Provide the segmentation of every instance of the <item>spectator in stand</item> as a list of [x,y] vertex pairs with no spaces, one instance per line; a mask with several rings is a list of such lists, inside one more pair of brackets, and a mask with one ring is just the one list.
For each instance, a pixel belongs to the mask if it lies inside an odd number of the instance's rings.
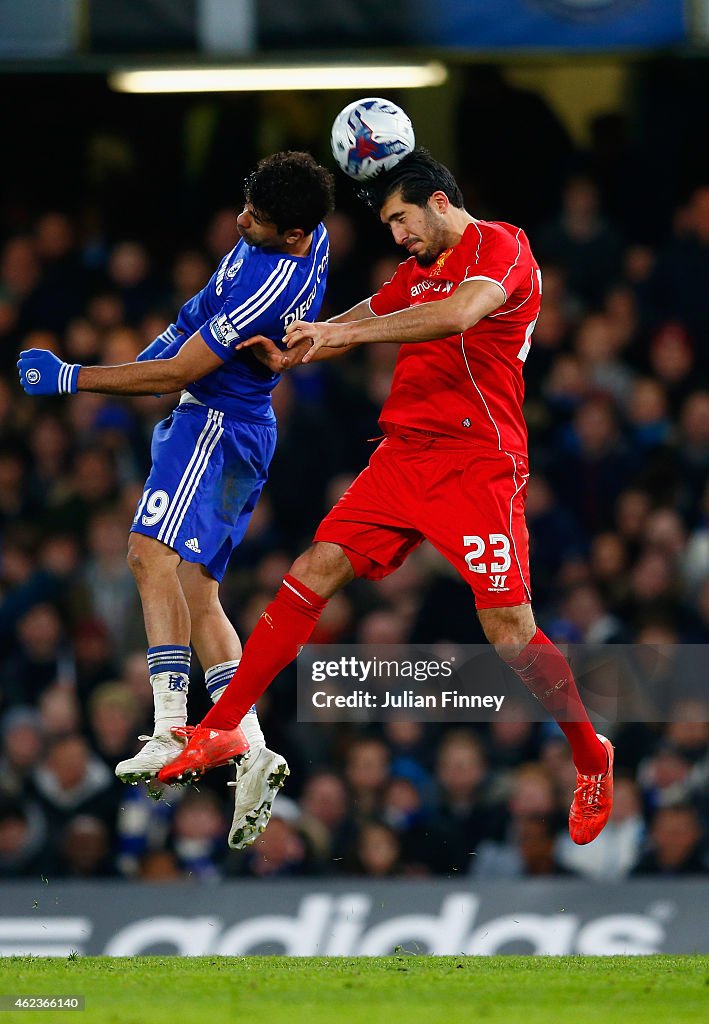
[[221,877],[221,865],[226,853],[225,839],[227,827],[223,806],[215,794],[207,790],[189,792],[176,809],[173,822],[172,847],[178,864],[182,871],[200,881],[213,881]]
[[566,506],[571,509],[580,526],[591,534],[611,526],[613,507],[632,471],[632,463],[620,432],[617,414],[611,399],[602,395],[594,395],[583,402],[575,413],[570,432],[561,439],[551,476],[557,492]]
[[49,413],[38,417],[33,423],[28,441],[31,458],[31,465],[28,481],[29,492],[35,506],[50,505],[59,500],[59,495],[68,485],[67,478],[72,438],[63,420]]
[[554,781],[544,768],[535,764],[521,765],[510,782],[510,793],[503,817],[498,817],[499,825],[498,837],[495,841],[487,840],[480,844],[476,856],[471,862],[470,870],[477,878],[511,878],[542,875],[554,875],[568,873],[557,859],[555,852],[555,839],[564,823],[563,815],[558,813]]
[[680,505],[686,518],[693,524],[699,515],[702,494],[709,476],[709,391],[697,391],[688,397],[681,410],[677,468],[678,478],[681,484]]
[[402,866],[401,862],[402,850],[401,842],[394,829],[376,820],[368,820],[360,825],[353,854],[345,866],[348,873],[376,878],[395,876],[402,873]]
[[561,215],[556,221],[549,223],[538,232],[536,247],[541,259],[566,268],[568,290],[588,307],[597,306],[613,281],[618,278],[621,266],[622,246],[619,234],[601,215],[599,191],[590,179],[581,176],[570,179],[563,191]]
[[98,363],[100,359],[102,338],[96,325],[91,322],[85,317],[77,317],[70,322],[64,335],[64,351],[66,356],[73,361],[77,361],[90,365]]
[[665,390],[660,382],[653,378],[643,377],[634,380],[627,399],[626,412],[629,429],[629,443],[638,458],[651,456],[671,439],[672,427]]
[[645,363],[647,343],[641,321],[639,303],[634,291],[628,284],[614,284],[606,294],[603,303],[603,312],[612,336],[616,353],[622,358],[627,370],[635,371]]
[[108,630],[101,619],[79,619],[73,631],[73,647],[75,658],[74,664],[75,672],[74,682],[76,691],[83,704],[97,686],[115,677],[116,673],[116,664],[113,657],[113,647]]
[[[184,250],[176,255],[172,270],[172,293],[166,308],[179,308],[206,285],[209,279],[211,267],[204,254],[197,250]],[[141,345],[141,349],[166,328],[169,321],[168,317],[163,324],[157,323],[147,332]]]
[[125,555],[127,524],[124,516],[108,510],[95,513],[91,518],[87,538],[88,556],[82,574],[82,581],[86,589],[89,608],[109,633],[112,648],[115,653],[140,645],[143,636],[142,613],[132,574],[127,565]]
[[36,879],[46,870],[51,856],[50,849],[50,837],[44,816],[36,805],[25,800],[0,797],[0,879],[11,879],[19,877],[30,877]]
[[589,560],[592,582],[597,589],[605,606],[612,610],[627,598],[627,587],[628,553],[623,538],[617,533],[609,531],[596,535],[591,545]]
[[29,707],[18,706],[7,713],[2,720],[2,744],[0,748],[0,796],[13,798],[21,800],[31,794],[31,775],[42,757],[44,740],[41,719],[37,711]]
[[536,877],[566,875],[570,873],[559,861],[555,852],[555,844],[556,836],[551,823],[545,817],[529,817],[524,819],[520,824],[517,842],[521,868],[520,877]]
[[98,817],[112,825],[115,817],[118,798],[112,774],[90,749],[86,740],[78,735],[69,735],[55,740],[49,750],[43,763],[38,766],[33,775],[33,785],[40,803],[47,817],[51,830],[60,829],[73,817],[79,813]]
[[424,804],[420,791],[410,779],[395,776],[390,781],[386,790],[382,806],[382,820],[395,834],[399,843],[400,851],[397,859],[401,862],[403,873],[427,875],[436,867],[439,856],[437,848],[440,837],[437,832],[426,820]]
[[574,346],[574,350],[580,361],[582,372],[594,391],[608,396],[614,400],[616,404],[623,404],[628,398],[632,388],[633,374],[621,357],[622,338],[614,327],[610,317],[603,313],[597,313],[588,316],[583,320],[577,332]]
[[151,883],[178,882],[187,880],[187,875],[181,871],[173,853],[167,850],[157,850],[146,853],[141,860],[137,876],[140,881]]
[[[706,288],[698,287],[696,283],[706,281],[709,274],[709,186],[703,185],[693,191],[686,206],[679,211],[674,238],[660,255],[654,282],[655,305],[662,318],[676,318],[685,325],[695,338],[705,338],[709,333],[709,295]],[[709,358],[698,349],[701,369],[709,369]]]
[[40,716],[43,733],[49,746],[55,740],[79,733],[82,725],[82,715],[74,688],[70,683],[58,683],[44,691],[38,702],[38,709]]
[[150,310],[163,304],[167,299],[166,289],[152,277],[148,255],[144,245],[134,241],[125,241],[116,245],[110,255],[107,269],[110,286],[114,288],[122,301],[128,323],[135,324]]
[[35,604],[19,620],[17,626],[18,649],[16,654],[6,660],[3,669],[3,683],[9,704],[35,703],[47,689],[57,682],[68,684],[73,681],[74,673],[72,653],[59,616],[55,607],[49,604]]
[[482,744],[469,728],[453,729],[445,735],[438,749],[435,780],[438,787],[437,800],[426,822],[441,836],[434,868],[437,873],[442,870],[467,872],[473,855],[482,839],[488,837],[491,831],[490,802],[487,790],[488,768]]
[[598,644],[618,641],[622,635],[622,622],[610,612],[602,600],[599,590],[594,585],[581,583],[569,589],[563,600],[561,610],[561,621],[571,626],[576,638],[581,642]]
[[370,817],[380,813],[385,788],[390,776],[390,754],[385,744],[380,740],[373,738],[359,738],[353,743],[347,753],[344,772],[351,794],[353,810],[358,818]]
[[653,754],[640,764],[638,772],[639,783],[647,813],[653,813],[659,809],[686,802],[690,796],[692,788],[691,779],[692,763],[683,751],[667,740],[663,740],[657,747]]
[[668,622],[675,623],[680,606],[680,592],[678,576],[671,559],[664,552],[647,548],[640,556],[630,572],[627,600],[623,608],[619,609],[625,620],[636,626],[659,617]]
[[41,267],[41,272],[31,292],[26,296],[22,309],[22,323],[61,333],[73,317],[80,315],[87,296],[87,277],[81,265],[76,245],[75,229],[69,217],[61,211],[52,211],[41,216],[35,225],[34,238],[34,248]]
[[351,845],[355,832],[355,826],[350,809],[350,802],[344,782],[335,772],[321,771],[310,776],[306,781],[300,801],[300,807],[304,818],[312,832],[312,825],[320,829],[324,839],[323,852],[324,859],[335,864],[342,861],[346,849]]
[[694,528],[687,540],[686,548],[680,553],[680,565],[682,577],[686,592],[694,602],[705,582],[709,580],[709,481],[707,481],[701,497],[698,517]]
[[504,785],[509,782],[509,772],[520,767],[524,763],[535,761],[538,757],[540,743],[538,726],[526,718],[524,705],[507,697],[503,708],[489,725],[488,746],[488,757],[491,768],[495,770]]
[[105,682],[98,686],[91,694],[88,700],[88,728],[93,748],[99,755],[107,767],[112,768],[119,760],[132,755],[136,747],[135,736],[141,724],[140,707],[132,694],[125,684],[120,682]]
[[573,516],[559,501],[548,480],[543,475],[533,474],[529,479],[526,509],[527,524],[530,536],[530,557],[531,569],[535,582],[536,601],[544,607],[552,600],[560,571],[565,564],[578,561],[584,556],[586,544],[584,536]]
[[[689,796],[697,805],[706,800],[709,792],[709,707],[704,699],[687,697],[676,702],[670,710],[669,721],[664,731],[665,738],[691,765],[688,787]],[[689,672],[698,667],[697,676],[701,678],[700,686],[704,689],[704,680],[706,676],[707,652],[701,648],[695,652],[698,657],[691,657],[687,665]]]
[[649,847],[631,874],[639,876],[656,875],[669,877],[691,875],[706,875],[709,871],[709,863],[701,845],[702,831],[696,810],[690,805],[679,804],[658,809],[652,820],[649,837]]
[[10,445],[0,448],[0,529],[14,522],[31,520],[33,510],[29,500],[27,477],[26,459],[17,441]]
[[98,818],[82,813],[71,819],[60,834],[59,847],[59,860],[52,870],[52,874],[62,878],[75,879],[112,878],[117,874],[113,860],[111,845],[111,833],[106,822]]
[[56,529],[72,534],[81,542],[87,535],[92,516],[117,501],[120,486],[113,457],[101,448],[90,448],[79,452],[75,456],[71,472],[70,490],[64,499],[58,503],[53,512],[53,518]]
[[18,528],[16,536],[8,531],[2,561],[2,581],[6,589],[6,595],[0,607],[0,635],[4,636],[9,648],[16,647],[18,624],[26,613],[40,604],[55,603],[63,608],[72,604],[73,583],[80,557],[78,545],[74,539],[57,534],[49,534],[37,551],[38,542],[34,535]]
[[41,272],[35,246],[32,240],[25,236],[16,236],[8,239],[0,254],[0,288],[17,306],[17,327],[22,330],[35,326],[26,310],[27,304],[39,281]]
[[627,488],[619,496],[614,509],[614,526],[625,544],[630,560],[634,561],[640,552],[642,546],[645,527],[651,508],[650,496],[646,491],[634,488]]
[[652,374],[664,388],[667,394],[672,414],[676,416],[685,400],[696,386],[695,363],[693,347],[687,331],[682,324],[675,322],[667,322],[658,328],[651,343],[649,353],[649,363]]
[[392,762],[391,766],[392,776],[410,778],[415,785],[424,790],[430,791],[432,784],[434,737],[432,728],[428,723],[406,719],[386,722],[383,727],[383,737],[391,752]]

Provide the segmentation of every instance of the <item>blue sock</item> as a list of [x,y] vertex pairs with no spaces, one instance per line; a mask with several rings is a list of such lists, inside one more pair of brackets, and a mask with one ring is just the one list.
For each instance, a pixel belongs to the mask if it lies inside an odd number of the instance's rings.
[[151,677],[157,674],[165,672],[178,673],[189,675],[191,655],[191,650],[189,646],[171,645],[161,645],[148,648],[147,661]]

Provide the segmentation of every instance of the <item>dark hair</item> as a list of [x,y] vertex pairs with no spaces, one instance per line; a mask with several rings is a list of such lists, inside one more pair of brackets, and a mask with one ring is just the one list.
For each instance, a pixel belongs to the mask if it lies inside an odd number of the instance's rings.
[[299,228],[309,235],[326,215],[334,209],[334,177],[328,170],[317,163],[309,153],[288,151],[275,154],[261,160],[255,169],[245,178],[244,191],[246,200],[259,213],[275,224],[279,233]]
[[446,195],[453,206],[463,209],[464,203],[463,195],[453,175],[447,167],[434,159],[424,147],[416,147],[413,151],[400,160],[393,168],[378,175],[361,193],[362,198],[372,207],[379,210],[393,193],[400,190],[404,202],[423,207],[434,192],[441,191]]

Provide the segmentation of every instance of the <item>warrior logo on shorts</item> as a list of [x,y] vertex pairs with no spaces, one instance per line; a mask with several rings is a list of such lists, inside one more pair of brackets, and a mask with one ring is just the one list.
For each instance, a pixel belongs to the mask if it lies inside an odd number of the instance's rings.
[[507,577],[506,575],[490,575],[490,580],[492,585],[488,588],[489,591],[494,592],[505,592],[510,589],[505,585]]

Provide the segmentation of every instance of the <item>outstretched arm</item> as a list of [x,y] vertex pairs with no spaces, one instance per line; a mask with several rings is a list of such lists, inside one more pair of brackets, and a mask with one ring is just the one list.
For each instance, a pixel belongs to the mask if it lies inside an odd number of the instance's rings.
[[209,348],[199,333],[195,333],[172,358],[137,362],[113,366],[97,366],[85,367],[64,363],[47,350],[35,349],[22,352],[18,364],[21,385],[28,394],[44,395],[82,391],[121,395],[142,395],[165,394],[178,391],[223,365],[224,361]]
[[[302,342],[289,347],[288,351],[284,352],[270,339],[260,336],[244,340],[236,346],[236,350],[251,348],[255,356],[273,372],[279,373],[292,369],[301,363],[312,347],[310,338],[303,338]],[[346,323],[364,319],[373,315],[367,298],[343,313],[329,319],[326,323]],[[340,357],[356,346],[354,343],[336,348],[320,349],[311,361],[320,361]]]
[[[304,339],[302,344],[297,344],[292,347],[288,346],[289,350],[284,356],[284,364],[290,366],[293,359],[299,362],[315,362],[339,357],[346,354],[361,343],[354,341],[336,348],[332,347],[323,347],[314,351],[309,339]],[[327,324],[337,324],[354,323],[372,317],[370,298],[362,301],[343,313],[328,319]]]
[[323,349],[348,348],[354,344],[385,342],[411,343],[435,340],[464,332],[506,302],[506,296],[500,285],[487,281],[476,280],[462,283],[453,294],[442,300],[425,303],[379,317],[367,317],[349,321],[329,321],[325,323],[310,324],[297,321],[287,327],[286,338],[288,347],[299,345],[308,338],[313,342],[310,349],[303,357],[303,362],[309,362]]

